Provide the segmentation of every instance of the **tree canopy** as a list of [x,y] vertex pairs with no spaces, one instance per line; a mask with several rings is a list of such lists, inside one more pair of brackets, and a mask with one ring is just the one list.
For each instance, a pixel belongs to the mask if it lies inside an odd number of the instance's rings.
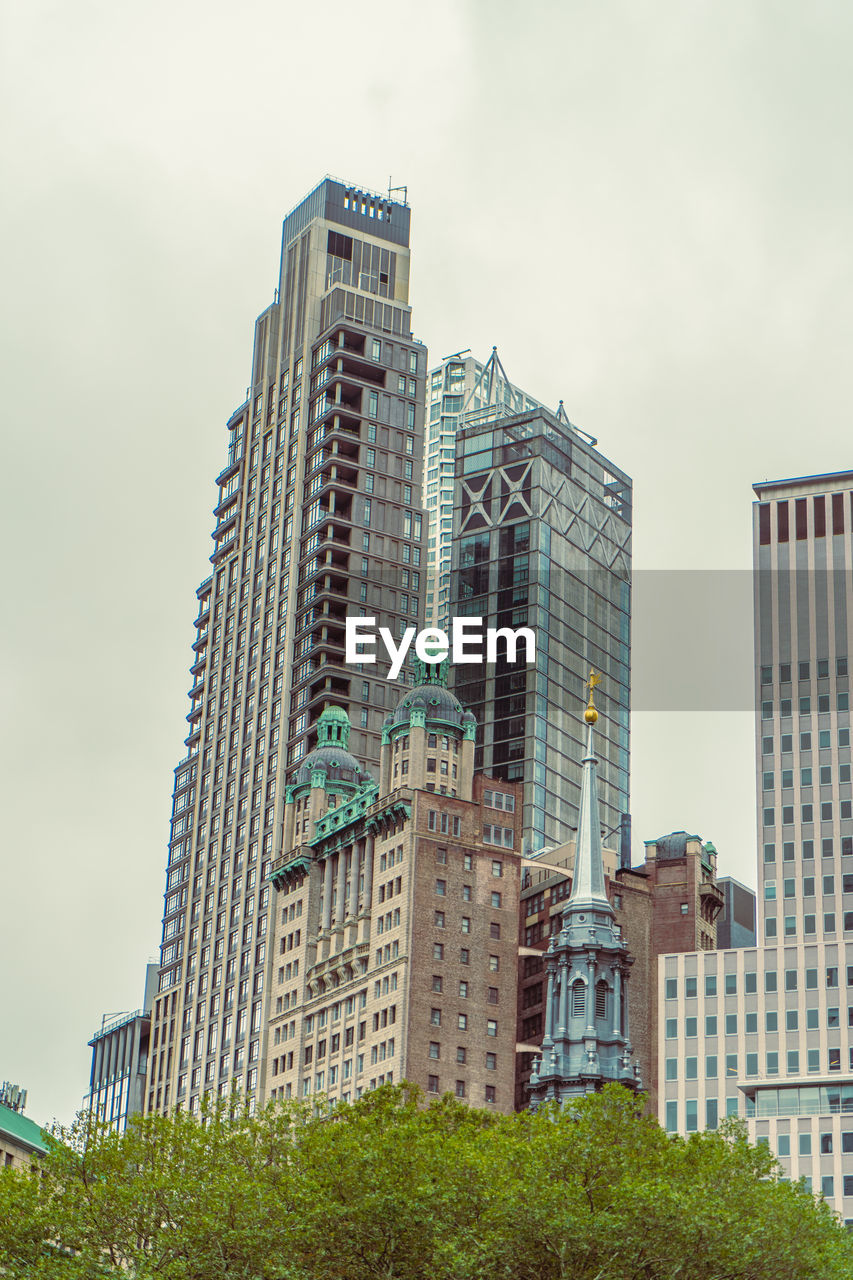
[[214,1106],[201,1122],[187,1115],[136,1117],[121,1136],[85,1117],[50,1137],[46,1158],[29,1168],[0,1173],[0,1275],[30,1280],[123,1277],[165,1280],[551,1280],[847,1280],[853,1275],[853,1243],[827,1204],[799,1184],[787,1183],[767,1146],[752,1146],[736,1122],[683,1139],[666,1135],[632,1095],[614,1085],[565,1109],[503,1116],[470,1109],[449,1095],[427,1105],[415,1087],[390,1085],[320,1117],[300,1103],[275,1103],[254,1115],[233,1102]]

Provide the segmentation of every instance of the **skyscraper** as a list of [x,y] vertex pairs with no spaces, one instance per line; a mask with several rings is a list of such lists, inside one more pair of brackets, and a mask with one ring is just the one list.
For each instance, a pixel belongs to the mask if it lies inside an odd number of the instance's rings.
[[752,1139],[769,1142],[790,1178],[804,1177],[853,1226],[853,791],[851,781],[849,665],[853,644],[853,471],[755,484],[754,527],[755,662],[758,832],[759,946],[702,955],[666,956],[660,972],[662,1013],[659,1052],[663,1068],[661,1117],[672,1130],[715,1126],[724,1111],[747,1116]]
[[601,764],[600,797],[602,823],[609,832],[619,827],[628,809],[632,492],[630,479],[599,453],[593,440],[571,424],[561,407],[558,416],[540,407],[515,415],[499,404],[471,413],[460,423],[456,439],[456,504],[453,529],[452,614],[481,617],[488,628],[531,628],[536,638],[536,667],[499,660],[492,665],[456,667],[454,690],[478,720],[476,767],[496,777],[524,783],[523,830],[526,854],[572,840],[578,823],[584,744],[582,726],[569,708],[581,694],[590,667],[603,672],[602,727],[597,748]]
[[330,704],[350,715],[354,750],[367,765],[378,763],[383,720],[400,691],[372,668],[348,668],[343,660],[346,616],[368,614],[396,634],[424,617],[423,513],[420,508],[426,351],[412,336],[408,300],[410,210],[405,204],[325,178],[284,220],[278,290],[256,322],[250,386],[245,400],[230,417],[227,462],[218,476],[211,575],[199,586],[186,757],[176,767],[158,990],[153,1006],[146,1104],[148,1110],[183,1105],[197,1111],[202,1091],[226,1091],[234,1082],[255,1098],[264,1068],[263,1014],[268,970],[269,867],[280,852],[285,777],[315,743],[319,715]]
[[426,617],[428,626],[446,628],[450,613],[451,553],[455,474],[455,446],[457,429],[464,415],[490,409],[502,416],[538,407],[538,402],[510,382],[497,351],[495,347],[485,364],[474,358],[467,349],[446,357],[427,373],[427,422],[425,429],[424,503],[429,521],[427,552],[428,580],[426,600]]

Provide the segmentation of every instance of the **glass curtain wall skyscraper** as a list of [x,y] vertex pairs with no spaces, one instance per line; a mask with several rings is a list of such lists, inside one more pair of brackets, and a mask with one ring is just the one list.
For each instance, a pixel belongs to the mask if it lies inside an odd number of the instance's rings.
[[425,348],[413,339],[408,301],[410,209],[405,204],[325,178],[284,220],[278,289],[255,325],[251,383],[246,399],[228,420],[228,458],[218,477],[211,575],[198,588],[186,757],[176,767],[158,987],[153,1012],[145,1108],[163,1111],[179,1104],[197,1112],[204,1091],[226,1092],[234,1083],[255,1099],[264,1076],[269,869],[280,848],[285,781],[316,740],[316,722],[327,704],[346,710],[353,725],[352,747],[368,765],[378,765],[383,720],[399,698],[399,683],[344,664],[346,615],[371,615],[397,635],[408,625],[422,626],[425,582],[422,481]]
[[620,826],[629,804],[629,744],[632,490],[630,479],[599,453],[593,441],[572,425],[561,409],[559,417],[540,407],[512,416],[500,404],[468,413],[458,427],[456,449],[456,500],[452,557],[452,614],[483,618],[486,627],[532,628],[537,648],[535,667],[508,663],[500,656],[495,664],[455,668],[453,689],[478,720],[476,768],[495,777],[524,783],[523,837],[527,854],[572,840],[577,829],[584,746],[583,725],[575,710],[591,667],[604,675],[598,692],[602,713],[598,743],[601,819],[609,832]]
[[500,406],[503,413],[518,413],[538,406],[538,402],[510,382],[495,347],[486,363],[477,360],[466,350],[445,358],[427,373],[427,409],[424,501],[429,523],[427,550],[429,577],[426,600],[427,625],[445,629],[449,620],[450,604],[452,526],[453,517],[456,431],[463,413],[492,405]]
[[788,1178],[805,1178],[853,1227],[853,788],[851,784],[850,663],[853,658],[853,471],[756,484],[753,510],[755,630],[756,759],[758,838],[758,947],[665,958],[660,968],[662,1119],[670,1130],[713,1128],[727,1111],[747,1117],[751,1139],[770,1143]]

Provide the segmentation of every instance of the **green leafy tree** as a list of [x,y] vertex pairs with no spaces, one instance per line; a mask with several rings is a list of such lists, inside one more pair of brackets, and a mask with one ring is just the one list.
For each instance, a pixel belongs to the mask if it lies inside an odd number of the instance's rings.
[[18,1279],[125,1277],[151,1280],[553,1280],[852,1280],[853,1246],[831,1209],[800,1185],[785,1182],[768,1147],[750,1145],[737,1122],[684,1139],[667,1136],[633,1096],[615,1085],[564,1109],[505,1116],[473,1110],[449,1095],[427,1105],[417,1089],[404,1083],[316,1114],[299,1103],[276,1104],[253,1116],[234,1103],[216,1105],[199,1120],[185,1115],[137,1118],[122,1137],[85,1118],[50,1138],[47,1155],[37,1167],[0,1173],[0,1275]]

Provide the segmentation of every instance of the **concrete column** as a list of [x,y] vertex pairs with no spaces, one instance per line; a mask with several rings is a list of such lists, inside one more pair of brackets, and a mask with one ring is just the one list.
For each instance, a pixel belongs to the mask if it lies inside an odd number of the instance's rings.
[[373,834],[368,834],[365,841],[364,860],[364,887],[361,910],[362,925],[361,932],[361,942],[369,941],[370,933],[370,917],[372,905],[373,870],[375,838]]
[[588,980],[586,999],[587,1026],[586,1030],[588,1035],[594,1035],[596,1030],[595,1023],[595,975],[596,961],[595,954],[591,952],[587,955]]
[[333,873],[332,860],[331,856],[327,856],[324,869],[324,892],[322,926],[322,930],[325,934],[330,930],[331,924]]
[[614,1006],[614,1031],[617,1036],[622,1036],[623,1032],[622,1025],[621,984],[621,969],[615,966],[614,971],[614,990],[613,994]]
[[555,966],[553,962],[546,961],[547,969],[546,1004],[546,1014],[543,1043],[543,1047],[552,1043],[556,1020],[554,1005],[555,971]]
[[568,960],[565,956],[560,962],[561,983],[558,1035],[562,1039],[568,1035],[570,1000],[570,969]]
[[345,892],[346,884],[346,850],[342,847],[338,854],[338,862],[337,885],[335,915],[335,929],[342,930],[346,912]]
[[348,920],[356,920],[358,904],[358,886],[363,844],[360,840],[353,844],[351,857],[350,880],[350,889],[347,916]]
[[361,839],[353,843],[350,866],[350,888],[346,916],[346,934],[345,947],[349,948],[355,946],[358,940],[358,927],[357,923],[358,907],[358,888],[360,871],[363,864],[363,851],[364,843]]

